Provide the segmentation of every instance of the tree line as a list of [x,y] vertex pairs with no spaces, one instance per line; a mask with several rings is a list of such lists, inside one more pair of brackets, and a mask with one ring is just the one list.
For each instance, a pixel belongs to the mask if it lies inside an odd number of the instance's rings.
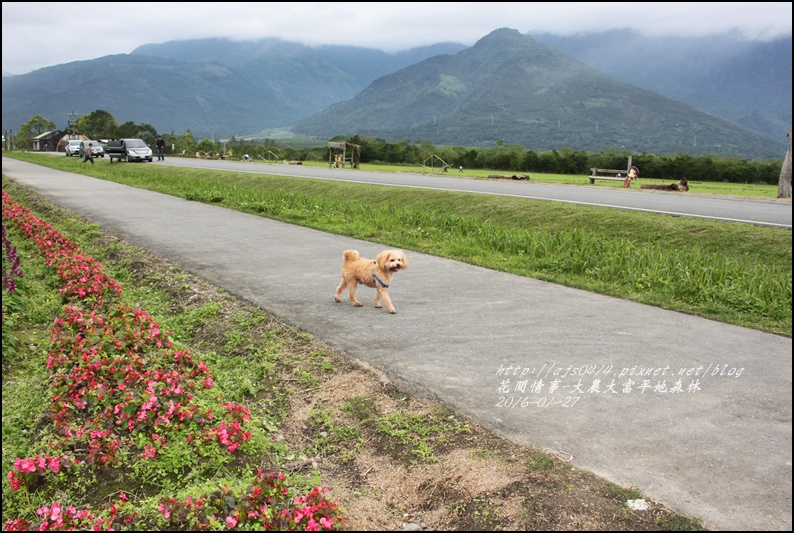
[[[630,154],[634,165],[640,168],[643,178],[741,183],[777,184],[784,159],[758,160],[749,161],[739,157],[711,156],[697,156],[684,153],[666,155],[646,154],[631,154],[623,150],[608,148],[601,152],[584,152],[571,149],[537,151],[513,144],[507,145],[500,141],[494,146],[482,148],[455,146],[438,146],[428,142],[413,142],[406,140],[393,143],[380,138],[356,135],[352,137],[338,136],[328,140],[347,142],[359,146],[361,163],[416,166],[435,156],[453,167],[488,169],[501,172],[562,174],[567,175],[590,175],[590,168],[625,169]],[[329,150],[327,146],[283,142],[279,144],[274,139],[250,140],[232,138],[224,140],[204,139],[196,140],[189,129],[180,134],[159,132],[150,124],[128,122],[121,124],[107,111],[98,110],[80,117],[70,127],[72,133],[78,133],[92,139],[140,138],[153,147],[159,134],[166,142],[166,153],[193,156],[197,153],[224,153],[230,157],[239,158],[246,154],[255,160],[329,161]],[[56,125],[39,114],[21,126],[16,136],[16,147],[32,147],[32,139],[39,134],[56,129]]]

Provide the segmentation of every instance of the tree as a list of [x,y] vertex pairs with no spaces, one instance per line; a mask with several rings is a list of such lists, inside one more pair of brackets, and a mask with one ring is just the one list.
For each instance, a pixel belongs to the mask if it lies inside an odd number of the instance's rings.
[[219,150],[215,142],[209,139],[202,139],[196,146],[196,150],[203,152],[207,152],[212,151],[216,153]]
[[157,136],[157,132],[154,127],[146,123],[136,124],[132,121],[128,121],[116,128],[116,138],[138,138],[143,139],[146,143],[154,142]]
[[97,110],[89,114],[81,116],[77,121],[78,129],[81,133],[91,139],[108,139],[115,138],[118,125],[117,120],[109,112],[102,110]]
[[36,115],[22,125],[16,135],[16,146],[20,148],[24,148],[28,149],[32,148],[32,140],[37,136],[48,131],[52,131],[56,129],[56,125],[41,115]]
[[779,181],[779,187],[778,198],[791,198],[792,166],[792,134],[790,131],[787,135],[788,143],[788,148],[781,170]]
[[184,152],[187,154],[193,154],[196,150],[196,143],[190,130],[188,130],[183,132],[180,136],[178,140],[176,149],[178,153]]
[[134,137],[142,139],[146,143],[151,146],[155,146],[158,134],[156,130],[152,125],[145,123],[141,123],[138,127],[138,133]]

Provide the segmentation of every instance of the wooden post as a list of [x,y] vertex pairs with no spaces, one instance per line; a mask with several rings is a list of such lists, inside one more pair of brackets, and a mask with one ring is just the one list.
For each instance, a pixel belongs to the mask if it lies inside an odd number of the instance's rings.
[[791,198],[792,164],[792,134],[790,131],[787,135],[788,143],[788,148],[781,171],[779,179],[779,185],[778,198]]

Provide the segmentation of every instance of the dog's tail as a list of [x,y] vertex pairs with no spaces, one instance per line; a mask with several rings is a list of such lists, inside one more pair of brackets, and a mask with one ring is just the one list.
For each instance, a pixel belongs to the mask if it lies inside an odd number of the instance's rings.
[[360,256],[358,251],[350,249],[344,251],[343,257],[345,263],[353,261],[358,260]]

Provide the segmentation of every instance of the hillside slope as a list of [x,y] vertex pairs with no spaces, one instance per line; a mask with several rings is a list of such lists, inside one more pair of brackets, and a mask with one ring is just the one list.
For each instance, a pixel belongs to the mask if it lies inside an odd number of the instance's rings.
[[537,150],[572,148],[577,150],[598,151],[611,148],[624,149],[634,152],[739,155],[746,157],[780,157],[786,149],[765,137],[671,99],[612,78],[581,62],[512,29],[501,28],[456,55],[437,56],[377,80],[353,99],[339,103],[298,123],[292,130],[303,134],[326,137],[338,134],[375,136],[391,141],[406,139],[444,144],[487,146],[502,142]]

